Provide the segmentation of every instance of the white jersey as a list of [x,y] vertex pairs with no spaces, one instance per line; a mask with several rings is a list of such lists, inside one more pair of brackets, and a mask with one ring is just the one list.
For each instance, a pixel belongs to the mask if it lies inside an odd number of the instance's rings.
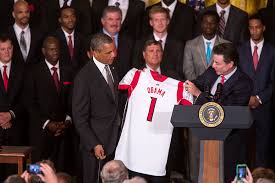
[[123,129],[115,154],[115,159],[120,160],[124,163],[126,167],[132,171],[155,176],[163,176],[167,173],[165,169],[167,161],[173,127],[170,121],[174,105],[177,104],[192,104],[193,98],[184,88],[183,82],[161,75],[149,69],[138,70],[136,69],[131,69],[124,77],[119,84],[119,89],[128,90],[128,106]]

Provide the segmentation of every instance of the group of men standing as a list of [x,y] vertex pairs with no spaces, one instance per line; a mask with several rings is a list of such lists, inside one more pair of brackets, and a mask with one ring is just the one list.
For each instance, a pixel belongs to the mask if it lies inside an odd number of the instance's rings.
[[[87,13],[88,1],[62,0],[57,3],[50,0],[43,2],[43,9],[37,8],[36,2],[19,0],[14,3],[12,14],[14,24],[9,20],[5,21],[6,28],[5,35],[0,37],[0,65],[2,80],[0,80],[0,142],[5,145],[24,145],[28,142],[32,146],[36,147],[33,154],[33,161],[49,158],[55,162],[57,169],[73,173],[75,166],[66,161],[72,157],[83,163],[83,182],[97,182],[98,172],[105,162],[114,158],[122,160],[130,170],[130,174],[142,176],[151,182],[169,182],[169,168],[165,166],[170,160],[173,148],[180,146],[178,132],[174,131],[169,121],[158,127],[158,115],[172,110],[174,104],[190,105],[193,101],[191,94],[196,98],[196,104],[201,104],[207,101],[204,96],[204,89],[210,86],[211,94],[215,93],[218,84],[223,80],[224,90],[221,99],[221,105],[248,105],[253,111],[256,147],[255,166],[268,166],[271,131],[271,100],[275,53],[274,47],[264,38],[265,22],[262,17],[269,16],[265,10],[260,11],[261,16],[256,15],[249,18],[246,13],[230,4],[230,0],[221,0],[199,13],[197,17],[191,8],[175,0],[164,0],[144,10],[144,2],[137,0],[121,1],[93,0],[92,13]],[[234,168],[236,163],[247,162],[245,146],[248,135],[247,131],[234,131],[225,142],[225,180],[230,182],[235,173]],[[191,154],[191,179],[196,183],[198,172],[198,155]],[[190,148],[199,153],[194,135],[190,135]],[[240,152],[237,156],[231,153],[237,146]],[[90,37],[91,33],[95,33],[88,43],[84,36]],[[79,143],[81,158],[76,156]],[[34,14],[43,18],[38,22]],[[127,110],[123,109],[127,102]],[[138,69],[131,69],[132,65]],[[184,85],[183,80],[188,80]]]

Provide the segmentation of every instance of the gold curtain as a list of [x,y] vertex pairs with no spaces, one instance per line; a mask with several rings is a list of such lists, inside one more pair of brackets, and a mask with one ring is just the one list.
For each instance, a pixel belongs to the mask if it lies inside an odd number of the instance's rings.
[[[265,7],[266,7],[267,1],[268,0],[231,0],[231,3],[234,5],[247,12],[250,14],[256,13],[255,12],[259,9]],[[217,1],[215,0],[205,0],[206,7],[207,6],[214,4]],[[151,5],[156,3],[160,1],[161,0],[147,0],[147,5]],[[180,1],[185,3],[187,1],[185,0],[180,0]]]

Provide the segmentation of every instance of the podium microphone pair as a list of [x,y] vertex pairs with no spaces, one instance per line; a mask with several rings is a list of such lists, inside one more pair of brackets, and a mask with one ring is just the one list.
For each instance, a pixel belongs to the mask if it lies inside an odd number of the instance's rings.
[[224,86],[220,83],[218,83],[216,91],[213,97],[213,94],[212,96],[210,89],[210,85],[206,85],[205,90],[206,94],[207,92],[207,97],[209,101],[214,102],[215,102],[219,103],[221,98],[223,87]]

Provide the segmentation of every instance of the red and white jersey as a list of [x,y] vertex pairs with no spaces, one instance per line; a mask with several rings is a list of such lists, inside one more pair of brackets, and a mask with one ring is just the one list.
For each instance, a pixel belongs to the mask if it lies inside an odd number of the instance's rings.
[[119,84],[119,89],[128,90],[128,106],[123,129],[115,154],[115,159],[123,161],[126,167],[132,171],[155,176],[163,176],[167,173],[165,169],[167,161],[173,127],[170,121],[174,105],[176,104],[191,105],[193,101],[193,97],[184,88],[184,83],[180,81],[161,75],[149,69],[138,70],[134,68],[129,71],[124,77]]

